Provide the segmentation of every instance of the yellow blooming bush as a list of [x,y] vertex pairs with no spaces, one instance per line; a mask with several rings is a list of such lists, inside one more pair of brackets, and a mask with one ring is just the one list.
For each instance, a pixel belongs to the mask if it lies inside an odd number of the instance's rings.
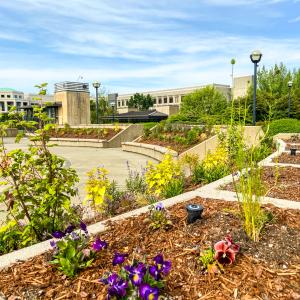
[[[145,175],[146,182],[148,187],[148,192],[155,195],[159,197],[162,196],[168,197],[182,192],[184,180],[183,179],[183,174],[180,163],[174,160],[170,154],[166,154],[163,159],[159,164],[155,165],[150,162],[149,161]],[[173,195],[170,190],[169,187],[172,187],[173,191]]]
[[228,153],[224,147],[218,147],[215,152],[208,153],[204,160],[202,161],[194,168],[192,176],[194,183],[208,183],[214,181],[223,177],[231,173],[230,172],[228,161]]
[[94,209],[99,211],[103,211],[104,207],[104,203],[107,198],[108,200],[112,198],[109,192],[109,187],[110,189],[111,183],[106,175],[108,175],[108,171],[104,168],[102,167],[98,167],[93,169],[87,173],[88,177],[88,179],[86,185],[86,189],[87,195],[84,201],[86,205],[89,202]]
[[227,164],[228,160],[228,155],[226,149],[225,149],[222,147],[218,147],[215,152],[209,153],[207,155],[203,161],[203,165],[205,170],[212,170],[217,167],[221,165],[223,166]]

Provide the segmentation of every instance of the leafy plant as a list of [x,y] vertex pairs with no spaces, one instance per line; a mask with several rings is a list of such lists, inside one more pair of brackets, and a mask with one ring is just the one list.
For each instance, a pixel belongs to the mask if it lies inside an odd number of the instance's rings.
[[113,272],[100,279],[101,282],[108,286],[108,293],[107,298],[110,299],[114,298],[119,299],[155,300],[159,298],[160,291],[164,286],[164,280],[171,270],[171,262],[163,259],[163,255],[159,254],[153,259],[154,263],[150,265],[144,262],[134,260],[130,265],[121,266],[125,261],[127,254],[116,253],[113,260],[113,265],[120,265],[118,272]]
[[205,183],[209,183],[219,179],[231,173],[228,164],[227,152],[223,147],[218,147],[214,153],[208,153],[204,160],[198,163],[194,168],[192,174],[192,179],[194,183],[199,183],[203,182]]
[[159,203],[155,205],[150,206],[149,213],[150,224],[149,226],[150,228],[155,230],[160,228],[167,229],[168,229],[173,226],[173,224],[171,220],[170,220],[167,212],[162,203]]
[[127,160],[128,177],[126,180],[126,187],[127,191],[128,191],[135,194],[141,193],[143,194],[145,193],[147,189],[147,185],[145,181],[145,175],[144,177],[145,170],[142,170],[142,172],[133,171],[130,166],[128,161]]
[[171,181],[169,183],[164,189],[163,194],[162,194],[164,198],[169,198],[174,197],[183,193],[184,191],[184,182],[185,180],[183,175],[176,178],[175,178]]
[[98,238],[90,246],[90,237],[87,228],[85,224],[81,222],[80,225],[80,230],[76,232],[74,231],[75,227],[71,224],[64,232],[60,231],[53,232],[53,236],[57,239],[50,241],[50,243],[54,251],[52,259],[50,263],[54,265],[57,265],[59,270],[63,272],[66,276],[70,277],[74,277],[80,270],[89,267],[93,262],[95,258],[96,253],[107,248],[107,243],[103,241]]
[[[58,230],[64,226],[65,222],[76,218],[71,207],[71,197],[77,195],[77,190],[74,186],[79,180],[74,169],[64,167],[64,160],[51,153],[49,149],[49,145],[50,131],[56,126],[51,123],[52,119],[47,116],[43,111],[43,106],[34,108],[34,117],[39,121],[27,121],[22,119],[23,115],[19,113],[15,114],[15,107],[10,112],[10,120],[0,125],[1,142],[0,153],[0,176],[5,187],[0,196],[0,203],[3,203],[7,208],[7,217],[6,224],[10,224],[11,221],[15,221],[15,226],[10,229],[5,235],[4,239],[14,235],[20,239],[15,245],[22,247],[47,239],[53,231]],[[34,135],[30,137],[31,143],[27,151],[19,149],[8,151],[5,148],[4,139],[6,128],[13,126],[23,127],[26,131],[38,127]],[[41,97],[46,94],[47,83],[38,86]],[[22,132],[15,138],[18,143],[25,133]],[[8,246],[7,251],[12,247]],[[22,226],[18,225],[21,221]]]
[[168,185],[172,183],[176,179],[182,178],[183,174],[179,162],[175,161],[170,154],[166,154],[163,159],[159,164],[155,165],[150,162],[148,164],[145,175],[147,186],[147,190],[150,194],[152,193],[157,196],[162,196],[165,192]]
[[98,167],[93,169],[87,173],[88,177],[88,179],[86,183],[86,190],[87,194],[85,199],[85,203],[90,203],[94,210],[102,212],[104,212],[105,207],[105,203],[108,199],[109,202],[112,198],[111,194],[109,193],[109,189],[111,185],[111,183],[108,178],[107,176],[108,172],[105,168],[101,167]]

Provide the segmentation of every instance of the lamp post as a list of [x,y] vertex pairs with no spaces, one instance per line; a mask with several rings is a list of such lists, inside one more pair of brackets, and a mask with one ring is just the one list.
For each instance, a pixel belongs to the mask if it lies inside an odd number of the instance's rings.
[[290,118],[291,104],[291,90],[293,83],[294,82],[290,81],[288,83],[289,94],[288,105],[288,118]]
[[114,104],[110,107],[112,107],[112,121],[114,124],[115,119],[114,121],[115,118],[114,113],[115,109],[115,105]]
[[259,62],[260,62],[262,55],[262,54],[259,50],[255,50],[251,53],[250,58],[251,60],[254,64],[254,83],[253,100],[253,118],[252,123],[254,127],[256,124],[256,99],[257,81],[257,67]]
[[98,95],[98,90],[101,84],[97,81],[94,81],[93,84],[94,89],[95,87],[96,93],[96,123],[99,124],[99,110]]

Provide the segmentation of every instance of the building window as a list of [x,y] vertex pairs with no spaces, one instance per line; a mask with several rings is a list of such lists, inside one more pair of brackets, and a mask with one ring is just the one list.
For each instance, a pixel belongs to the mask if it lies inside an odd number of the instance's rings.
[[21,102],[16,102],[16,106],[19,107],[21,106]]
[[165,103],[169,102],[167,101],[167,97],[164,97],[164,103]]
[[169,103],[173,103],[173,96],[170,96],[169,99]]
[[17,99],[19,97],[17,95],[13,95],[15,96],[13,97]]
[[5,98],[5,95],[1,94],[1,98]]
[[27,106],[29,104],[27,102],[23,102],[23,106]]
[[118,107],[120,107],[120,101],[118,101]]
[[12,106],[14,106],[14,102],[7,102],[8,111]]
[[161,104],[162,102],[162,98],[160,96],[158,99],[158,103]]
[[124,100],[122,100],[122,106],[124,106]]
[[22,95],[19,95],[19,99],[22,99]]
[[0,102],[0,110],[3,111],[5,110],[4,102]]
[[154,99],[153,103],[156,104],[157,104],[157,98],[154,98]]
[[11,95],[7,95],[7,98],[11,98]]

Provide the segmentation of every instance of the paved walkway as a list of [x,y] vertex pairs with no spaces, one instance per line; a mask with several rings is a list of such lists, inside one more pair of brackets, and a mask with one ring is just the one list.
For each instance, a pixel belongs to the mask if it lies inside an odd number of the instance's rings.
[[[93,168],[99,166],[104,166],[109,172],[109,178],[117,181],[118,185],[122,188],[125,184],[125,181],[128,176],[127,160],[132,170],[141,171],[142,168],[146,166],[147,161],[155,162],[155,160],[142,155],[122,151],[121,148],[98,148],[76,147],[61,147],[58,146],[50,148],[52,152],[66,159],[71,165],[71,167],[75,168],[80,179],[78,187],[79,191],[79,196],[74,199],[74,203],[79,203],[85,198],[85,183],[87,178],[86,173]],[[28,140],[24,138],[20,144],[15,144],[13,138],[6,138],[5,143],[8,150],[18,149],[16,148],[26,149],[28,145]]]

